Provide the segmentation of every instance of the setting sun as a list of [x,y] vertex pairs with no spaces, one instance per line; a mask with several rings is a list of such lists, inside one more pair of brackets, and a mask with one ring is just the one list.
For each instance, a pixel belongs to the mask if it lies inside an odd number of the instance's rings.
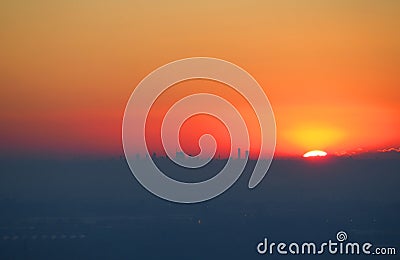
[[314,151],[310,151],[304,154],[303,157],[307,158],[310,157],[323,157],[327,155],[327,153],[323,151],[319,150],[312,150]]

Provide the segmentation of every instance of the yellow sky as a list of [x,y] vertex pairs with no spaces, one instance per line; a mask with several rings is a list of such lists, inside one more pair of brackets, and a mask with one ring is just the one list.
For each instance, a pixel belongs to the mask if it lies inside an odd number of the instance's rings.
[[59,151],[61,146],[66,151],[118,153],[121,149],[120,130],[123,111],[130,94],[139,81],[154,69],[173,60],[195,56],[209,56],[227,60],[239,65],[255,77],[270,99],[277,121],[277,151],[281,153],[298,154],[310,149],[324,149],[334,152],[362,147],[376,148],[400,145],[399,131],[400,93],[400,1],[338,1],[197,1],[81,1],[4,1],[0,3],[0,93],[1,97],[0,112],[2,153],[12,150],[50,151]]

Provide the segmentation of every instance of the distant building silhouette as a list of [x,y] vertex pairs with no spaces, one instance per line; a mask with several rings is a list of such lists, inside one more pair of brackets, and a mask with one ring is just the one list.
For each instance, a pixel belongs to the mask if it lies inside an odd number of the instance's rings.
[[242,149],[238,148],[238,159],[241,159],[241,150]]
[[247,149],[245,152],[245,159],[248,159],[249,157],[249,152]]

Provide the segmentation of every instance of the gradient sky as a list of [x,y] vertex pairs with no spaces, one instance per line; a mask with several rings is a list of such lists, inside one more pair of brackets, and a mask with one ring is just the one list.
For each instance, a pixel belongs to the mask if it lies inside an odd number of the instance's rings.
[[121,155],[121,126],[124,109],[133,88],[152,70],[170,61],[193,56],[208,56],[228,60],[242,67],[255,77],[267,94],[274,110],[277,124],[277,153],[281,155],[299,155],[311,149],[321,149],[331,153],[363,149],[377,149],[400,146],[400,34],[400,1],[233,1],[200,1],[196,3],[189,1],[2,1],[0,5],[0,87],[0,154],[6,155],[46,156],[50,155],[71,156]]

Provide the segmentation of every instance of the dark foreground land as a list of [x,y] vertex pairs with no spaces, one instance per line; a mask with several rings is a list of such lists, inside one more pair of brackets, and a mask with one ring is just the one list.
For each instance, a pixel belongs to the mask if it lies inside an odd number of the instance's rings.
[[[395,256],[324,255],[312,259],[400,259],[400,159],[365,159],[359,160],[342,158],[327,160],[274,160],[266,178],[253,191],[247,188],[250,166],[236,184],[222,195],[207,202],[190,205],[176,204],[159,199],[142,188],[134,178],[125,161],[117,159],[109,160],[92,160],[48,161],[44,160],[2,161],[0,168],[0,259],[275,259],[307,259],[311,256],[301,256],[257,255],[256,245],[266,237],[275,242],[294,242],[335,240],[337,231],[346,231],[349,241],[371,242],[376,246],[396,247],[398,252]],[[201,171],[196,173],[199,179],[213,171],[208,168],[202,175]],[[213,163],[214,169],[219,169],[223,161]]]

